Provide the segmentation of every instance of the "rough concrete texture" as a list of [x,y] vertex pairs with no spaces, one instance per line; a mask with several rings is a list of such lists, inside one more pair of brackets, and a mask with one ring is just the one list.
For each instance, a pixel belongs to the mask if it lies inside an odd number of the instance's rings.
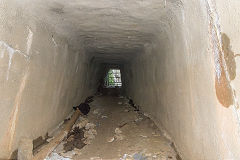
[[7,158],[17,148],[20,137],[25,137],[33,139],[44,134],[62,121],[71,110],[72,106],[80,103],[82,99],[91,94],[96,90],[101,73],[106,72],[106,65],[117,64],[122,68],[124,92],[129,96],[133,98],[134,102],[151,115],[158,125],[163,127],[173,139],[183,159],[240,159],[239,112],[238,106],[239,92],[238,56],[239,44],[239,2],[235,1],[211,0],[197,0],[193,1],[181,0],[136,0],[132,1],[122,0],[117,1],[107,0],[96,1],[92,0],[45,0],[0,0],[0,7],[0,105],[1,109],[0,144],[0,158]]
[[18,151],[18,160],[31,160],[33,157],[33,143],[31,139],[22,138],[19,142]]
[[[213,2],[204,1],[195,4],[193,8],[186,9],[194,4],[187,2],[182,4],[186,10],[182,10],[183,15],[174,20],[169,21],[169,30],[168,39],[160,35],[158,40],[152,45],[145,48],[145,54],[136,58],[130,65],[125,67],[128,77],[124,77],[127,81],[127,93],[147,112],[151,115],[153,119],[169,133],[176,145],[184,160],[185,159],[240,159],[240,153],[239,149],[240,144],[239,131],[238,105],[234,96],[234,92],[231,87],[230,80],[230,72],[225,68],[227,61],[222,45],[219,21],[219,17]],[[219,2],[219,5],[224,8],[225,4]],[[231,71],[234,68],[229,67]],[[235,64],[229,63],[233,66]]]
[[0,28],[0,49],[1,53],[0,64],[1,72],[0,83],[1,115],[0,138],[0,146],[1,150],[0,155],[1,158],[7,158],[17,147],[19,139],[23,137],[34,139],[42,135],[43,136],[63,120],[72,110],[72,106],[77,105],[87,96],[91,95],[95,90],[95,82],[91,81],[91,74],[94,74],[98,69],[97,65],[93,66],[86,55],[80,44],[78,50],[75,50],[68,45],[66,38],[62,37],[46,24],[36,20],[32,17],[28,17],[23,13],[23,9],[17,7],[16,2],[12,1],[1,1],[0,19],[1,23]]

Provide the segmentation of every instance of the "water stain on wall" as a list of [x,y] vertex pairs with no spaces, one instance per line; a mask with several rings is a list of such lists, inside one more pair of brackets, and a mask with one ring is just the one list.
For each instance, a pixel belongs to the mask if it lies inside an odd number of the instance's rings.
[[230,80],[234,80],[236,76],[236,67],[235,56],[234,52],[231,51],[230,40],[228,36],[224,33],[222,33],[222,46],[224,54],[224,58],[226,63],[227,69],[229,76]]
[[5,42],[4,41],[0,41],[0,50],[1,50],[0,54],[0,58],[3,58],[5,53],[7,53],[9,58],[8,67],[6,78],[7,81],[9,78],[9,74],[11,67],[13,56],[15,53],[21,54],[22,55],[26,58],[28,58],[28,56],[24,54],[24,53],[19,50],[15,49],[9,45]]
[[224,107],[228,107],[233,104],[233,97],[231,88],[229,83],[226,77],[226,75],[223,71],[219,80],[216,76],[215,84],[216,92],[217,97],[219,101]]
[[233,104],[233,92],[230,85],[230,82],[227,77],[223,63],[223,57],[226,64],[226,68],[229,75],[229,79],[232,80],[234,80],[236,76],[236,64],[234,54],[231,50],[230,47],[230,40],[226,34],[224,32],[222,35],[222,52],[223,50],[224,54],[219,53],[219,60],[218,60],[220,68],[221,68],[221,73],[220,77],[218,77],[216,76],[215,84],[216,92],[217,97],[219,101],[224,107],[228,107]]

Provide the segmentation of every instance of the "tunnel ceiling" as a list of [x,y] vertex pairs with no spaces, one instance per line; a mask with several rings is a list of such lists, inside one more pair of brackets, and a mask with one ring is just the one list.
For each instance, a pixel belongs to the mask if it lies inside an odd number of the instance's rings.
[[[36,0],[36,3],[31,3],[30,11],[39,21],[39,19],[53,28],[56,33],[60,34],[68,39],[70,44],[76,48],[80,47],[80,44],[84,44],[84,48],[90,56],[97,60],[112,61],[120,62],[121,61],[126,61],[131,58],[142,52],[145,44],[150,43],[161,26],[161,19],[164,19],[167,12],[167,6],[173,2],[161,0],[98,0]],[[29,4],[24,6],[29,6]]]

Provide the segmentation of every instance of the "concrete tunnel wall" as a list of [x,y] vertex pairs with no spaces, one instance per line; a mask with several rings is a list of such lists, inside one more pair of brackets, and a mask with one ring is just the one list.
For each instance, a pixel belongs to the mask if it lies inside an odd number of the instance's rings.
[[[217,2],[216,8],[212,2],[203,1],[195,2],[194,7],[188,2],[184,3],[185,10],[179,14],[177,7],[170,15],[174,16],[167,20],[166,35],[162,35],[162,32],[156,34],[159,36],[152,43],[145,46],[145,53],[134,59],[132,63],[124,67],[127,83],[127,93],[141,109],[150,115],[150,116],[168,137],[173,140],[182,158],[190,160],[197,159],[240,159],[240,152],[239,148],[240,144],[239,129],[238,91],[237,80],[231,84],[231,77],[237,78],[236,65],[234,54],[231,50],[230,38],[221,29],[219,19],[224,18],[222,23],[232,35],[231,41],[235,40],[235,48],[240,39],[236,37],[236,29],[231,26],[238,25],[239,21],[229,26],[229,18],[239,14],[237,10],[231,10],[233,6],[239,6],[239,2],[227,2],[228,9],[224,7],[225,2]],[[220,14],[216,11],[220,10]]]
[[21,14],[21,10],[16,10],[14,3],[2,3],[0,13],[1,17],[0,36],[1,37],[0,44],[0,75],[1,73],[0,82],[1,115],[0,136],[0,158],[9,158],[11,152],[17,149],[19,139],[24,137],[34,139],[40,136],[44,137],[47,132],[53,129],[71,113],[72,107],[77,105],[88,96],[96,92],[97,85],[91,76],[96,74],[98,68],[97,64],[91,64],[84,50],[75,50],[69,46],[65,38],[61,37],[45,24],[36,21]]
[[[110,39],[103,39],[100,46],[94,47],[98,42],[92,41],[92,46],[73,37],[76,32],[70,33],[70,28],[65,32],[58,28],[54,28],[55,22],[41,17],[38,13],[44,14],[44,5],[35,4],[29,1],[1,0],[0,5],[0,89],[1,109],[0,118],[1,122],[0,131],[0,158],[8,158],[13,151],[17,148],[19,139],[23,137],[34,139],[45,134],[50,131],[66,117],[71,111],[73,106],[78,104],[87,96],[93,94],[96,90],[101,76],[105,71],[102,63],[114,62],[122,66],[123,84],[126,95],[131,97],[141,108],[151,116],[159,127],[166,131],[174,142],[183,159],[189,160],[196,159],[240,159],[239,112],[238,105],[239,89],[238,58],[234,57],[239,49],[238,25],[240,26],[238,18],[239,12],[237,8],[240,6],[239,2],[201,0],[191,1],[158,1],[163,5],[158,8],[150,3],[157,2],[153,0],[143,3],[129,2],[130,9],[128,13],[143,20],[150,19],[141,25],[140,30],[151,33],[151,39],[138,31],[133,32],[132,38],[122,39],[125,35],[119,38],[124,30],[116,34],[108,33],[109,27],[102,32]],[[106,53],[118,50],[125,51],[131,44],[135,53],[131,56],[121,56]],[[140,12],[149,7],[154,11],[148,14]],[[87,19],[94,25],[102,27],[100,23],[94,24],[95,19]],[[124,45],[114,46],[125,41],[129,46]],[[103,52],[100,57],[92,52]],[[71,29],[77,26],[73,23],[69,23]],[[144,39],[138,43],[132,43],[138,39]],[[41,11],[30,10],[30,6]],[[94,2],[88,1],[95,7]],[[141,34],[134,38],[134,34]],[[111,12],[107,7],[106,12]],[[125,21],[121,23],[133,23]],[[61,9],[56,12],[62,13]],[[95,33],[102,38],[101,34]],[[106,6],[111,4],[100,4]],[[140,16],[146,14],[145,18]],[[84,7],[89,5],[84,3]],[[147,27],[151,27],[148,31]]]

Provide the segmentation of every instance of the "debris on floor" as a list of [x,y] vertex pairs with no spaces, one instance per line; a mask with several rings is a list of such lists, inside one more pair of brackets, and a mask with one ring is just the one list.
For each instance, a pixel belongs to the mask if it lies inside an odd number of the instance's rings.
[[90,108],[89,104],[84,102],[85,103],[81,103],[79,106],[73,107],[74,110],[79,109],[80,110],[82,114],[87,115],[89,113],[90,109]]
[[116,127],[115,132],[114,138],[118,141],[120,141],[124,139],[124,134],[123,136],[122,132],[118,127],[117,129]]
[[132,155],[124,154],[122,158],[119,159],[121,160],[149,160],[148,157],[149,156],[147,156],[142,153],[136,153]]
[[66,158],[72,158],[76,155],[80,155],[81,153],[79,149],[75,148],[73,150],[66,152],[62,152],[61,155],[62,156]]
[[151,116],[147,113],[144,113],[144,116],[149,117]]
[[141,160],[178,160],[176,152],[172,147],[170,141],[165,138],[157,127],[147,114],[141,113],[141,111],[136,111],[136,108],[131,106],[128,102],[135,104],[133,102],[124,97],[97,96],[93,103],[91,106],[92,109],[87,116],[81,116],[74,125],[71,132],[67,136],[63,142],[50,154],[47,160],[76,160],[80,159],[99,160]]
[[48,143],[56,137],[51,137],[45,140],[48,142]]
[[84,134],[84,139],[85,137],[84,142],[86,144],[91,144],[93,140],[97,134],[97,131],[94,129],[96,125],[92,123],[87,123],[85,127]]
[[87,130],[93,129],[97,126],[95,124],[91,123],[87,123],[85,126],[86,131]]
[[112,142],[116,139],[113,137],[109,137],[107,140],[107,142],[111,143]]
[[64,156],[61,156],[57,153],[54,152],[52,153],[46,158],[44,159],[47,160],[71,160],[73,159],[62,157]]
[[121,128],[126,125],[127,125],[127,122],[123,121],[119,123],[118,122],[118,127]]
[[90,96],[85,99],[85,103],[89,104],[90,103],[94,101],[94,99],[93,101],[94,96]]
[[136,153],[133,155],[133,159],[136,160],[147,160],[147,157],[142,153]]
[[89,122],[87,118],[81,117],[79,117],[79,118],[73,126],[73,130],[75,127],[84,128],[85,127],[88,122]]
[[73,107],[74,110],[79,109],[80,110],[82,114],[87,115],[90,111],[90,105],[89,105],[92,101],[93,103],[93,96],[90,96],[86,98],[84,102],[77,106]]
[[36,153],[37,152],[39,148],[42,148],[40,147],[48,143],[53,137],[46,137],[44,138],[41,136],[39,137],[35,139],[34,139],[32,143],[33,143],[33,153]]
[[73,129],[68,134],[65,141],[66,143],[63,144],[64,148],[64,151],[67,152],[71,151],[75,149],[80,149],[84,147],[85,145],[90,144],[91,144],[93,139],[94,139],[97,134],[96,130],[94,129],[96,125],[92,123],[89,123],[87,119],[85,118],[80,118],[79,123],[77,123],[75,124]]
[[80,129],[79,127],[75,127],[72,131],[69,132],[67,136],[66,143],[64,145],[64,149],[66,152],[71,151],[75,148],[81,149],[82,148],[86,145],[82,140],[84,137],[84,132],[82,128]]
[[137,117],[135,120],[135,122],[138,122],[143,120],[143,118],[141,117]]
[[103,160],[99,157],[91,157],[90,160]]
[[108,118],[108,116],[102,115],[101,118]]
[[139,111],[139,106],[138,106],[135,104],[134,103],[132,99],[130,97],[128,103],[130,103],[128,104],[134,108],[134,111]]
[[128,160],[133,157],[129,156],[131,155],[126,154],[124,154],[122,158],[119,159],[122,160]]
[[95,109],[93,112],[93,114],[99,114],[100,113],[100,109]]
[[140,137],[146,138],[148,137],[144,135],[140,135]]

